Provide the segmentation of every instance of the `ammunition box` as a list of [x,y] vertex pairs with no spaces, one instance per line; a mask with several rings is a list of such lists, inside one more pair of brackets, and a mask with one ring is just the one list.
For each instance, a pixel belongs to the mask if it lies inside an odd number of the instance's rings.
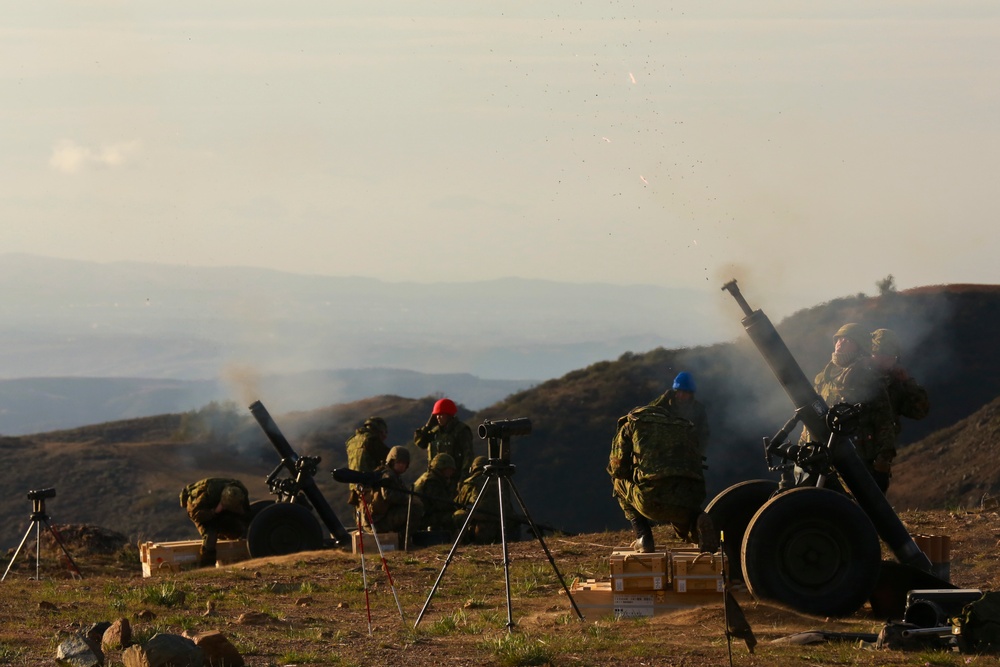
[[667,562],[667,552],[642,553],[630,550],[620,549],[614,551],[610,558],[610,565],[612,586],[615,592],[634,591],[649,591],[664,590],[668,585]]
[[670,577],[673,590],[678,593],[705,592],[720,593],[724,591],[724,580],[723,559],[720,553],[701,553],[696,550],[671,550],[670,555]]
[[[362,545],[365,554],[378,554],[379,552],[374,535],[368,532],[362,533],[363,537],[359,538],[358,530],[351,531],[352,547],[352,552],[356,554],[360,553]],[[382,552],[394,551],[399,549],[399,537],[396,532],[378,534],[378,542],[381,544]]]
[[[637,618],[655,616],[663,613],[700,606],[720,603],[720,597],[713,592],[704,591],[682,594],[667,590],[620,593],[612,590],[612,582],[588,580],[584,582],[574,581],[570,589],[570,594],[583,615],[588,618],[597,618],[608,615],[613,615],[619,618]],[[565,595],[565,590],[559,593]]]
[[[140,545],[140,558],[144,577],[159,576],[166,574],[175,574],[181,570],[195,569],[198,565],[201,540],[157,543],[147,542]],[[217,565],[232,563],[248,559],[249,554],[246,540],[218,540],[217,545]]]

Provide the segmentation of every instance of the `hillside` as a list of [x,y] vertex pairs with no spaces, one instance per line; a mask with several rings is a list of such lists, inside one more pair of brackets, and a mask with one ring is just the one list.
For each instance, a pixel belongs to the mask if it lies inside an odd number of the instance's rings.
[[[680,369],[694,372],[713,430],[709,451],[709,497],[735,482],[772,475],[765,469],[760,438],[774,433],[792,414],[792,405],[744,334],[733,342],[701,347],[624,354],[615,361],[600,362],[516,394],[477,413],[464,409],[459,415],[474,427],[484,419],[531,418],[534,432],[512,440],[515,483],[535,520],[578,533],[625,527],[604,470],[617,416],[661,393]],[[23,494],[30,488],[56,487],[59,494],[50,505],[57,520],[115,525],[128,532],[158,538],[182,537],[194,533],[175,500],[182,485],[207,474],[234,474],[246,479],[254,496],[264,493],[262,481],[277,463],[277,455],[243,406],[75,430],[0,440],[0,473],[10,494],[0,502],[0,523],[7,546],[22,535],[30,506]],[[876,297],[852,296],[795,313],[776,326],[810,378],[829,358],[832,333],[845,321],[859,321],[873,329],[884,325],[900,332],[908,351],[905,363],[932,394],[932,413],[925,421],[905,424],[903,442],[910,443],[957,424],[1000,395],[1000,361],[993,342],[1000,337],[1000,288],[993,286],[941,286]],[[434,397],[416,400],[381,396],[307,412],[283,414],[273,411],[276,421],[301,454],[322,455],[324,472],[344,463],[343,444],[356,424],[372,413],[390,421],[390,444],[404,444],[428,415]],[[947,490],[929,484],[913,486],[920,499],[905,498],[906,506],[941,507],[978,502],[976,496],[1000,489],[991,467],[957,453],[951,469],[976,480],[976,488]],[[912,465],[904,445],[893,494],[920,477],[914,466],[933,476],[937,468],[928,464]],[[961,443],[976,430],[970,427],[942,434],[937,447],[958,452],[973,450]],[[347,493],[324,475],[317,480],[341,517],[350,518],[342,499]],[[424,460],[419,453],[409,475],[415,479]],[[749,303],[756,305],[753,290],[743,285]],[[737,322],[741,314],[735,303],[727,301]],[[484,442],[476,440],[477,454],[486,454]]]

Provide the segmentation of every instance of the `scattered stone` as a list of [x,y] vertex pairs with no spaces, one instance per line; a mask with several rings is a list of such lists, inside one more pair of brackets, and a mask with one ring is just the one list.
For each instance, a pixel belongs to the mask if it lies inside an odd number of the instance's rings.
[[42,600],[38,604],[38,609],[41,611],[54,611],[58,609],[54,603],[47,601]]
[[147,609],[139,612],[134,616],[139,620],[147,622],[154,620],[157,614]]
[[100,644],[105,631],[111,626],[111,623],[106,621],[102,621],[93,624],[86,632],[87,638],[91,641]]
[[203,651],[188,638],[177,635],[159,633],[155,635],[143,645],[136,645],[128,648],[122,654],[122,662],[125,667],[203,667],[204,663]]
[[273,617],[265,613],[257,612],[247,612],[242,614],[237,618],[236,623],[246,625],[264,625],[272,623],[276,620]]
[[103,667],[104,661],[104,656],[100,649],[83,635],[78,634],[68,638],[59,644],[57,651],[56,661],[58,665],[77,667]]
[[301,585],[288,583],[273,582],[265,588],[270,592],[280,594],[285,594],[297,591],[301,589]]
[[244,659],[237,649],[222,633],[214,630],[191,634],[185,631],[184,636],[192,640],[203,652],[205,662],[213,667],[244,667],[245,663]]
[[341,602],[337,604],[337,608],[340,609],[345,609],[349,608],[349,604],[345,602]]
[[303,597],[296,599],[295,606],[302,606],[302,607],[310,605],[313,601],[313,597]]
[[110,625],[103,634],[101,641],[101,647],[105,652],[109,650],[121,650],[129,647],[132,642],[132,631],[130,623],[127,618],[120,618]]

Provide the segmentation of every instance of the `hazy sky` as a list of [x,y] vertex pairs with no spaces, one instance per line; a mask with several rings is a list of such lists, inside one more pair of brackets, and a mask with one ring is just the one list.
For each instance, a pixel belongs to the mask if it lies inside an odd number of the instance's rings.
[[0,24],[0,82],[3,98],[0,250],[100,261],[129,260],[196,265],[250,265],[304,273],[369,276],[391,281],[473,281],[503,276],[716,288],[733,275],[755,283],[753,294],[782,290],[821,299],[875,289],[874,283],[891,272],[900,288],[944,282],[1000,282],[996,206],[1000,169],[1000,7],[996,1],[816,1],[454,2],[118,2],[82,1],[8,4]]

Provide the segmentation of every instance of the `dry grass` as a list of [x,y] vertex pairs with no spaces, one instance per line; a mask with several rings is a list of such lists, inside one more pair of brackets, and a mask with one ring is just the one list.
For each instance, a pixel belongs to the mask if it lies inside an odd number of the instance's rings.
[[[166,578],[142,579],[135,550],[108,556],[74,554],[86,578],[71,580],[54,558],[45,559],[42,581],[33,581],[34,561],[18,565],[1,585],[0,664],[33,665],[52,661],[61,637],[86,630],[94,622],[128,617],[140,642],[158,632],[219,630],[227,636],[253,666],[302,665],[610,665],[678,665],[704,667],[730,663],[721,602],[642,619],[576,618],[537,540],[509,544],[514,629],[509,632],[501,547],[461,547],[445,571],[425,616],[415,629],[415,621],[445,563],[449,545],[385,554],[405,620],[377,558],[366,558],[371,618],[370,632],[359,556],[339,551],[312,552],[188,572]],[[860,648],[856,642],[832,642],[805,646],[773,645],[770,641],[800,631],[877,632],[883,623],[864,612],[839,620],[813,618],[744,598],[744,610],[760,642],[753,656],[737,638],[732,645],[733,665],[995,665],[996,659],[938,651],[906,652]],[[998,516],[974,512],[913,512],[902,516],[912,532],[948,533],[953,539],[952,580],[960,586],[987,588],[1000,577],[993,530]],[[607,577],[610,548],[627,541],[625,532],[546,538],[556,563],[566,579]],[[121,664],[121,654],[111,653],[105,664]],[[153,612],[154,618],[139,620],[143,611]],[[255,614],[253,623],[239,620]]]

